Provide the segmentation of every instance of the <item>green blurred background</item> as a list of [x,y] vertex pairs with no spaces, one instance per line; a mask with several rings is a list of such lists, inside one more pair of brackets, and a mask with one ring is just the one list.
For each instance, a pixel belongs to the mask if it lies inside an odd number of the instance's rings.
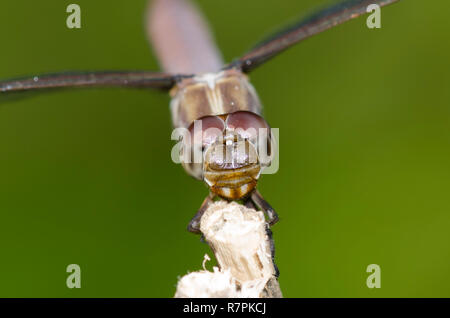
[[[450,113],[449,2],[405,0],[382,10],[382,29],[368,30],[363,17],[307,40],[253,72],[251,78],[265,106],[265,116],[271,125],[280,129],[280,171],[274,175],[264,175],[259,184],[260,191],[279,213],[282,220],[273,227],[281,287],[286,297],[450,297]],[[0,297],[173,297],[178,276],[200,269],[204,253],[210,253],[209,247],[184,229],[208,192],[206,186],[186,175],[181,167],[170,160],[172,130],[166,93],[137,90],[104,89],[65,91],[0,105]],[[0,78],[66,70],[125,69],[158,69],[157,61],[146,39],[143,16],[147,1],[76,0],[82,11],[82,29],[72,31],[65,26],[67,1],[44,0],[36,1],[3,1],[0,5],[1,46],[0,53]],[[264,35],[325,2],[310,0],[236,0],[218,1],[198,0],[198,4],[206,12],[220,47],[227,61],[237,57]],[[66,266],[73,263],[81,265],[82,289],[67,289],[66,284]],[[381,265],[381,289],[368,289],[366,267],[373,263]]]

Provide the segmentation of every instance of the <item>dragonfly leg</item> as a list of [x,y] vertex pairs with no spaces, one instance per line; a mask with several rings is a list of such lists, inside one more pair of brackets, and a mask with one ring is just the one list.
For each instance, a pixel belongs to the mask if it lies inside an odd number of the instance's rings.
[[202,204],[201,206],[195,215],[191,220],[188,225],[187,229],[188,231],[196,234],[200,234],[200,221],[202,216],[207,209],[213,202],[213,198],[214,196],[210,193],[205,199]]
[[255,204],[258,208],[259,208],[266,214],[268,218],[268,222],[270,226],[274,225],[278,220],[278,215],[270,205],[261,195],[257,190],[254,190],[252,194],[251,195],[251,199]]
[[[275,262],[275,248],[272,231],[269,226],[273,224],[278,220],[278,218],[277,214],[272,209],[268,211],[272,211],[271,212],[267,212],[268,210],[264,210],[256,204],[253,200],[253,198],[248,198],[245,202],[244,204],[247,208],[257,210],[257,206],[258,207],[265,213],[268,215],[270,214],[272,217],[269,216],[269,224],[266,224],[266,228],[265,229],[268,239],[270,243],[270,247],[272,262],[274,267],[275,273],[275,277],[279,278],[279,270]],[[263,199],[262,198],[260,194],[258,193],[259,196],[262,201],[264,201],[268,208],[269,207],[271,206]]]
[[272,262],[274,267],[275,273],[275,277],[277,277],[278,278],[280,274],[279,270],[275,262],[275,246],[273,238],[273,234],[271,230],[269,225],[266,225],[266,232],[270,242],[270,247]]
[[257,208],[253,201],[251,199],[247,199],[244,203],[245,206],[250,209],[257,210]]

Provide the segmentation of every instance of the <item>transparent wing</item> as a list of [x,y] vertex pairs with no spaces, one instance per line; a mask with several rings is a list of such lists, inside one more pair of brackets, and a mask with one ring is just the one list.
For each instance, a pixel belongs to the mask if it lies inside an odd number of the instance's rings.
[[0,97],[6,97],[12,94],[8,93],[25,92],[29,92],[48,91],[56,89],[71,88],[94,87],[120,87],[170,89],[176,82],[180,78],[189,76],[176,75],[170,74],[145,71],[105,71],[103,72],[73,72],[39,75],[27,78],[13,79],[0,81]]
[[240,68],[247,73],[293,45],[309,37],[324,31],[366,13],[367,7],[372,4],[383,6],[399,1],[400,0],[348,0],[340,3],[335,4],[299,21],[293,25],[269,37],[258,44],[246,54],[227,66],[228,67],[236,67]]

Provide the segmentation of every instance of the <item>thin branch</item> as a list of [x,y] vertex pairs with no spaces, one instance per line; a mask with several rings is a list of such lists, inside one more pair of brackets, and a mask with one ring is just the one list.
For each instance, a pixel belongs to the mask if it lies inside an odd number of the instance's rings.
[[209,207],[202,217],[200,227],[201,232],[214,253],[219,267],[214,267],[212,272],[204,270],[188,274],[179,280],[175,297],[283,297],[276,276],[276,268],[273,262],[271,246],[271,237],[268,230],[268,225],[262,212],[251,209],[237,203],[220,201],[215,203]]

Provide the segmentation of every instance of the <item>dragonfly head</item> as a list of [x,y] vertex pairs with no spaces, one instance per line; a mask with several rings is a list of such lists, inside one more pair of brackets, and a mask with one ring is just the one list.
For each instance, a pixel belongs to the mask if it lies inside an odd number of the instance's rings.
[[[191,152],[198,152],[199,161],[183,165],[187,172],[195,177],[204,180],[212,192],[226,199],[233,200],[245,197],[255,188],[263,167],[259,152],[261,143],[265,143],[265,149],[270,152],[271,138],[269,126],[263,118],[255,113],[244,111],[240,111],[226,115],[207,116],[195,121],[189,128],[191,139]],[[261,134],[262,129],[267,129],[265,134]]]

